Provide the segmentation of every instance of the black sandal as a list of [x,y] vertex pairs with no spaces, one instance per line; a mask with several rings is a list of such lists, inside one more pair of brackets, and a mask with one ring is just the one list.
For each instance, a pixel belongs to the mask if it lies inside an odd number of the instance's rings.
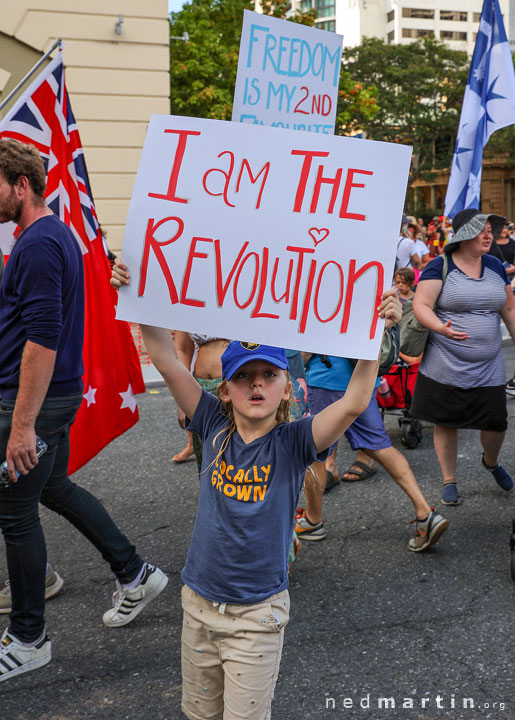
[[356,482],[365,480],[370,478],[377,472],[377,468],[366,464],[360,461],[354,461],[351,465],[345,472],[344,474],[351,474],[357,476],[354,478],[346,478],[342,475],[341,482]]

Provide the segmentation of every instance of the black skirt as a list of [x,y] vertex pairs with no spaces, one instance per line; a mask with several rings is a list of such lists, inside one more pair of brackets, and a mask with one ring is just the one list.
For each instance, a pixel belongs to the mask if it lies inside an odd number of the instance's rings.
[[507,418],[505,385],[497,386],[477,387],[466,389],[440,383],[429,378],[418,372],[410,413],[413,417],[433,423],[444,427],[466,429],[476,429],[489,431],[504,432],[507,427]]

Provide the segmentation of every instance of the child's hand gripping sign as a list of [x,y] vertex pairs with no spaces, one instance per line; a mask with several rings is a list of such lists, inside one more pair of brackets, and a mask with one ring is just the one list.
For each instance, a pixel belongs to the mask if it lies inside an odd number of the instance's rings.
[[412,148],[406,146],[184,117],[152,116],[129,210],[122,255],[132,275],[131,284],[120,293],[117,317],[131,321],[321,353],[375,359],[384,326],[376,312],[382,292],[390,286]]

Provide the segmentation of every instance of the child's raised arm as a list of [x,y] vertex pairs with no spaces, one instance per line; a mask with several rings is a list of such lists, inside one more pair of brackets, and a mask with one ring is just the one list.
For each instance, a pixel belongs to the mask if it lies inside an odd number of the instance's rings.
[[[170,332],[166,329],[140,324],[142,336],[146,349],[154,365],[161,374],[178,405],[188,418],[192,419],[201,396],[202,390],[191,374],[179,359]],[[117,257],[112,272],[111,284],[117,289],[130,283],[130,275],[125,264]]]
[[[321,452],[335,443],[358,416],[364,412],[370,401],[377,376],[379,360],[375,361],[359,360],[355,368],[344,396],[314,416],[312,427],[313,436],[317,452]],[[379,316],[386,318],[385,330],[400,321],[402,314],[402,308],[394,288],[383,293],[381,304],[378,309]]]
[[178,358],[170,332],[166,329],[140,324],[143,342],[153,363],[162,376],[180,409],[191,419],[194,414],[201,397],[202,391],[200,386]]

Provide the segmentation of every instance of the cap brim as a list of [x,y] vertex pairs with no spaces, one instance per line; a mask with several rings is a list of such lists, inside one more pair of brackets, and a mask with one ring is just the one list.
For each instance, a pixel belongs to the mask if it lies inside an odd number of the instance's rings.
[[240,358],[232,363],[226,370],[224,376],[226,380],[231,380],[235,373],[243,366],[250,362],[257,360],[265,361],[281,369],[285,370],[289,367],[287,361],[283,361],[269,356],[264,353],[253,353],[252,357],[244,358]]

